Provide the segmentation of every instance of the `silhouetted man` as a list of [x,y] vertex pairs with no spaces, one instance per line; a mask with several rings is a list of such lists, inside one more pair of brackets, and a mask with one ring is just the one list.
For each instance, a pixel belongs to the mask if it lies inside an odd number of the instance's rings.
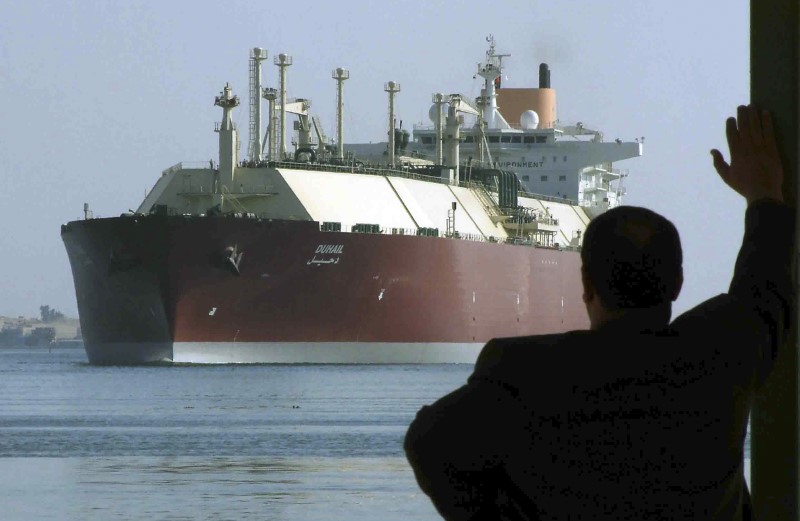
[[405,438],[405,450],[420,486],[447,520],[518,519],[672,519],[737,520],[746,517],[748,498],[743,473],[743,448],[753,395],[773,364],[790,313],[793,213],[782,204],[782,170],[769,115],[751,107],[738,107],[737,118],[728,118],[725,128],[732,161],[728,164],[718,150],[712,150],[714,167],[724,181],[747,200],[744,238],[729,291],[700,304],[670,323],[672,302],[676,299],[683,283],[680,241],[674,225],[660,215],[639,207],[617,207],[594,219],[586,230],[582,251],[583,298],[590,318],[591,330],[552,335],[496,339],[486,344],[466,385],[419,411]]

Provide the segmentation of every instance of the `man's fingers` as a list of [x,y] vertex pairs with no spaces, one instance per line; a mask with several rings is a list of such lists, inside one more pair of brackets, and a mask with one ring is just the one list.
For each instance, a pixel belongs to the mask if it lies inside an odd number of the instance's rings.
[[731,156],[733,156],[741,150],[739,130],[737,128],[737,119],[733,117],[729,117],[726,121],[726,135]]
[[737,112],[736,119],[738,123],[738,129],[740,133],[743,131],[743,127],[746,127],[746,123],[748,119],[747,106],[743,105],[739,105],[737,108]]
[[747,106],[741,105],[737,107],[737,123],[738,147],[735,151],[731,145],[731,152],[732,160],[740,153],[750,154],[753,149],[753,145],[752,136],[750,128],[750,122],[749,107]]
[[773,124],[771,114],[769,111],[762,111],[763,140],[767,152],[771,154],[773,157],[778,158],[779,154],[775,138]]
[[716,149],[712,149],[710,152],[712,156],[713,160],[713,165],[715,169],[723,180],[728,184],[728,176],[730,167],[728,163],[724,160],[723,156],[720,151]]
[[763,144],[763,140],[762,121],[758,109],[753,105],[748,105],[746,111],[748,119],[747,125],[748,125],[747,131],[749,132],[754,148],[760,148]]

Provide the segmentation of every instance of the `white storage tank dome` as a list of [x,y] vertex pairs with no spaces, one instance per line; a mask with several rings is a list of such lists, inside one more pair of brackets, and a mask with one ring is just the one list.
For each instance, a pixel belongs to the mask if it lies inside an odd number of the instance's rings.
[[[437,104],[435,103],[430,106],[429,112],[429,118],[432,122],[436,123],[436,112]],[[440,104],[442,115],[442,122],[444,123],[447,113],[447,104],[445,103]]]
[[533,110],[525,110],[520,116],[520,124],[523,129],[528,130],[532,130],[537,128],[539,124],[539,117],[537,113]]

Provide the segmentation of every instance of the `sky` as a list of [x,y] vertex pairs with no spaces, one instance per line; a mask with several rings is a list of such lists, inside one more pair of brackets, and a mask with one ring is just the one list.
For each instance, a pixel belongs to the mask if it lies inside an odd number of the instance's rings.
[[676,313],[727,289],[743,230],[744,200],[721,183],[711,165],[710,148],[719,148],[727,155],[723,121],[749,98],[749,3],[745,0],[613,0],[499,0],[481,3],[431,0],[266,2],[37,0],[0,2],[0,95],[5,101],[0,109],[0,227],[0,316],[36,316],[44,303],[70,316],[78,317],[70,266],[60,235],[60,225],[82,217],[83,203],[88,203],[95,216],[115,216],[138,206],[163,169],[180,162],[217,160],[217,136],[213,131],[222,111],[212,103],[227,81],[243,103],[234,115],[242,134],[242,158],[247,150],[248,57],[251,47],[266,47],[269,56],[263,67],[265,86],[279,86],[273,56],[285,52],[294,58],[288,73],[288,96],[309,98],[328,135],[335,136],[336,86],[330,71],[341,66],[351,71],[345,86],[345,142],[384,141],[388,110],[384,82],[400,82],[394,111],[405,127],[425,121],[433,92],[477,94],[481,83],[472,77],[486,50],[486,36],[494,34],[499,52],[509,53],[503,87],[536,87],[539,62],[549,63],[561,121],[603,130],[607,140],[645,137],[644,156],[614,164],[628,171],[626,204],[649,207],[671,219],[680,231],[684,249],[685,287],[674,308]]

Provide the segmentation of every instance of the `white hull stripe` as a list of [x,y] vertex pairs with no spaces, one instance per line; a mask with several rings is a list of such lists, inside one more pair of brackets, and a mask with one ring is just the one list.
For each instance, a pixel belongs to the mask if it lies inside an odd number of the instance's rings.
[[300,363],[323,364],[406,364],[429,363],[474,363],[484,343],[415,343],[319,342],[174,342],[173,347],[173,362],[194,364],[277,363],[295,364]]

